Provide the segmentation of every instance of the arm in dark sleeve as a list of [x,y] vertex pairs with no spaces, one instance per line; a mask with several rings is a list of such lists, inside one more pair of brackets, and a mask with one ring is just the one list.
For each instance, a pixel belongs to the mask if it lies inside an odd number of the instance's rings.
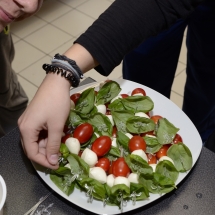
[[202,0],[116,0],[87,30],[84,34],[83,34],[74,42],[78,43],[87,49],[95,59],[99,62],[99,66],[95,68],[97,71],[103,75],[108,76],[113,69],[118,65],[119,65],[125,55],[130,51],[136,47],[143,41],[149,37],[156,35],[163,30],[169,28],[178,18],[186,18]]

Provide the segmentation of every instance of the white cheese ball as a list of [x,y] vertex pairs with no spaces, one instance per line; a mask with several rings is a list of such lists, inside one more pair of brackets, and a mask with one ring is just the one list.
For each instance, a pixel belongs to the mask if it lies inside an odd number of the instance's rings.
[[117,147],[116,138],[113,138],[112,141],[112,146]]
[[95,131],[94,134],[95,134],[97,138],[101,136],[97,133]]
[[70,99],[70,108],[71,110],[75,109],[75,104],[72,99],[71,101]]
[[70,138],[66,139],[65,143],[67,147],[70,152],[71,153],[78,154],[80,150],[80,143],[78,139],[72,137],[68,137]]
[[146,134],[145,136],[153,138],[156,138],[156,136]]
[[89,177],[94,179],[98,181],[103,184],[107,182],[107,176],[105,171],[100,167],[92,167],[94,168],[90,168],[89,171]]
[[135,117],[136,116],[147,118],[150,118],[148,115],[143,112],[139,112],[135,113]]
[[95,152],[94,152],[90,149],[89,148],[85,148],[85,149],[82,154],[81,157],[90,167],[96,166],[94,165],[98,162],[98,158]]
[[141,93],[135,93],[137,94],[133,94],[132,96],[145,96]]
[[134,150],[131,154],[137,155],[141,157],[143,159],[148,163],[148,159],[146,153],[141,149],[137,149],[139,150]]
[[69,163],[68,163],[63,167],[66,167],[70,169],[71,169],[71,167]]
[[153,172],[155,172],[157,164],[149,164],[149,166],[151,166],[153,170]]
[[114,123],[112,115],[106,115],[109,119],[112,125],[113,127],[114,125]]
[[133,136],[133,135],[129,133],[125,133],[126,136],[131,139]]
[[122,97],[121,95],[117,95],[117,96],[113,98],[110,102],[111,103],[117,99],[119,98],[123,98]]
[[123,184],[124,184],[128,187],[130,188],[130,183],[128,179],[128,178],[121,176],[117,176],[119,177],[116,177],[114,181],[114,185]]
[[166,156],[163,156],[159,159],[159,163],[161,161],[167,160],[170,161],[174,166],[174,162],[170,157]]
[[105,115],[106,113],[106,106],[103,104],[96,106],[98,111],[99,112]]
[[129,182],[135,183],[138,184],[139,182],[138,178],[139,180],[139,178],[138,174],[135,173],[131,173],[128,177]]
[[107,184],[110,188],[111,187],[114,185],[115,176],[112,174],[111,174],[107,176]]

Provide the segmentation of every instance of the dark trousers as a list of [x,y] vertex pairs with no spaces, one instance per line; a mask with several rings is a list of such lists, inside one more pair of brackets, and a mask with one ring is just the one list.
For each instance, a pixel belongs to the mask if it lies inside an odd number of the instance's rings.
[[187,38],[187,67],[186,69],[187,77],[184,94],[183,110],[192,121],[198,130],[204,142],[215,129],[215,1],[211,0],[207,0],[194,11],[187,20],[180,20],[176,23],[168,30],[161,33],[158,36],[150,38],[144,42],[134,50],[125,56],[123,63],[123,78],[134,81],[147,86],[159,92],[169,98],[174,78],[179,56],[185,28],[188,27]]

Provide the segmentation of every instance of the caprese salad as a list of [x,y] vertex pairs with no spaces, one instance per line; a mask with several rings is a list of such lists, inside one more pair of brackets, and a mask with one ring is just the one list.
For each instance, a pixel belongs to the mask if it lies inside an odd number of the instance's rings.
[[165,116],[155,115],[151,115],[154,105],[151,99],[142,88],[135,88],[130,95],[126,94],[120,94],[121,90],[120,85],[114,81],[106,81],[97,92],[94,88],[90,88],[80,93],[71,94],[71,109],[65,126],[60,149],[61,156],[59,161],[60,165],[59,169],[50,171],[50,178],[65,194],[70,195],[75,188],[86,192],[89,203],[95,199],[100,200],[105,204],[118,206],[122,210],[125,201],[132,201],[134,205],[136,201],[143,200],[149,198],[151,192],[160,194],[167,193],[176,188],[175,183],[180,173],[188,171],[192,168],[192,155],[189,149],[183,142],[182,137],[178,134],[179,129],[172,124]]

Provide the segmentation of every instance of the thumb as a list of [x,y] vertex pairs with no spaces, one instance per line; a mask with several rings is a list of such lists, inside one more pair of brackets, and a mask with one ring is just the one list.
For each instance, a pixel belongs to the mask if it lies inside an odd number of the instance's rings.
[[60,148],[62,133],[61,129],[55,130],[50,129],[48,132],[48,140],[46,148],[46,153],[48,162],[52,165],[57,166],[58,166],[58,161]]

